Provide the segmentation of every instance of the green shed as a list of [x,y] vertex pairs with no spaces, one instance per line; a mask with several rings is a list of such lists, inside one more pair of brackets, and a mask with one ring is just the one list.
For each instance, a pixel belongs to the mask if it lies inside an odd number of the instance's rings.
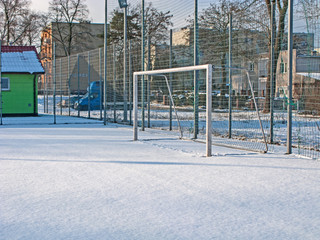
[[1,84],[2,106],[2,112],[3,116],[34,116],[38,115],[38,101],[37,76],[40,74],[44,74],[44,70],[42,66],[35,47],[31,46],[1,46]]

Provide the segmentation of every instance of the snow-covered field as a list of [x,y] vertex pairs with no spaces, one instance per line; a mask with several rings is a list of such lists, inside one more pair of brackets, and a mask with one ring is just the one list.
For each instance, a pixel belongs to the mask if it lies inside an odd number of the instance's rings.
[[[262,131],[255,111],[250,111],[234,110],[232,117],[232,140],[228,139],[228,120],[229,118],[227,109],[214,109],[212,116],[212,132],[214,136],[221,137],[212,140],[228,146],[235,146],[241,148],[258,151],[265,151],[266,147],[264,143]],[[292,136],[293,152],[298,153],[303,156],[315,159],[320,159],[320,125],[319,118],[312,116],[303,116],[295,112],[293,115],[293,129]],[[273,141],[276,145],[268,144],[268,151],[272,152],[276,151],[277,145],[285,146],[287,142],[287,113],[282,111],[275,111],[274,116],[274,136]],[[169,111],[162,104],[152,104],[150,114],[150,127],[165,130],[169,130]],[[192,111],[192,107],[179,107],[178,114],[184,137],[189,138],[193,138],[193,121],[194,115]],[[269,142],[270,136],[270,114],[264,114],[260,111],[261,122],[263,126],[267,142]],[[205,138],[206,119],[204,110],[199,113],[199,133],[198,138]],[[106,111],[108,120],[113,121],[115,116],[115,121],[122,122],[123,118],[123,110],[117,110],[115,114],[111,108]],[[78,111],[70,108],[70,116],[78,116],[88,118],[88,111]],[[90,118],[102,119],[103,113],[98,110],[90,112]],[[57,115],[69,115],[69,108],[63,108],[57,107],[56,112]],[[39,111],[43,113],[44,107],[44,101],[43,96],[39,96]],[[49,113],[53,114],[53,98],[49,95]],[[178,130],[175,114],[173,114],[173,129]],[[145,111],[145,123],[147,127],[147,111]],[[140,120],[142,115],[140,110],[138,116]],[[67,96],[62,96],[62,99],[67,99]],[[60,101],[60,97],[57,97],[57,102]],[[285,147],[283,152],[286,152]]]
[[[69,122],[78,124],[38,124],[52,121],[52,116],[43,116],[36,118],[23,118],[28,124],[21,124],[21,119],[13,118],[4,118],[6,125],[0,126],[0,239],[85,239],[257,239],[320,239],[320,162],[276,153],[262,154],[214,146],[213,151],[214,157],[205,158],[205,144],[179,140],[175,136],[152,130],[139,133],[140,141],[132,142],[132,128],[114,124],[103,125],[100,121],[75,118],[70,118]],[[63,122],[58,115],[57,122]]]

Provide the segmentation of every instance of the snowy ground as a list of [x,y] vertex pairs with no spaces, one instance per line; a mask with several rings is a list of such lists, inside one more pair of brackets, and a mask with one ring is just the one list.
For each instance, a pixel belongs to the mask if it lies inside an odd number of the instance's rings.
[[[246,149],[258,151],[265,151],[266,147],[264,143],[261,128],[255,111],[242,111],[234,110],[232,117],[232,140],[228,139],[228,122],[229,116],[227,110],[219,109],[215,109],[212,115],[212,131],[214,136],[218,136],[221,138],[213,139],[217,143],[221,143],[228,146],[235,146]],[[294,148],[292,151],[306,157],[320,160],[320,137],[319,118],[311,116],[306,116],[300,115],[295,112],[293,116],[293,122],[292,143]],[[287,142],[287,113],[282,111],[276,111],[274,114],[274,137],[273,141],[276,145],[268,144],[268,151],[272,152],[276,151],[277,145],[285,146]],[[165,130],[169,130],[169,110],[160,110],[165,107],[160,104],[153,105],[150,114],[150,127]],[[192,107],[179,107],[178,114],[184,137],[189,138],[193,138],[193,119],[194,115],[192,111]],[[269,141],[270,135],[270,114],[264,114],[260,112],[261,119],[267,141]],[[200,133],[198,137],[204,139],[205,129],[205,111],[199,112],[199,129]],[[71,116],[80,116],[86,118],[88,117],[88,111],[83,111],[79,112],[71,108],[70,113]],[[90,112],[90,118],[102,119],[103,112],[98,110]],[[56,112],[57,115],[69,115],[69,108],[63,108],[57,107]],[[123,118],[123,110],[117,110],[115,114],[115,121],[121,122]],[[39,111],[43,113],[44,107],[44,101],[43,96],[39,96]],[[114,110],[107,109],[107,117],[111,122],[114,118]],[[53,98],[49,96],[49,113],[53,114]],[[175,119],[175,114],[173,114],[173,129],[178,129],[177,122]],[[138,119],[143,115],[139,110]],[[67,96],[63,96],[62,99],[67,99]],[[60,97],[57,97],[57,102],[60,101]],[[144,122],[147,124],[147,117]],[[148,111],[145,111],[146,117]],[[69,121],[66,118],[65,122]],[[286,152],[285,147],[283,152]]]
[[[0,239],[153,239],[320,239],[320,162],[279,154],[261,154],[213,146],[213,157],[205,158],[205,144],[178,140],[177,137],[153,130],[139,133],[140,141],[132,142],[132,128],[113,124],[103,125],[100,121],[84,119],[72,118],[78,124],[39,124],[39,118],[25,118],[28,124],[21,124],[21,119],[5,118],[6,124],[0,127]],[[41,122],[52,122],[52,117],[40,116]]]

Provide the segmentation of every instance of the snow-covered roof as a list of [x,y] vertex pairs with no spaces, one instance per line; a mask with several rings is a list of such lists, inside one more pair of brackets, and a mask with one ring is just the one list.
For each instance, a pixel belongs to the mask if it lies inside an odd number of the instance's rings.
[[12,46],[14,47],[8,46],[3,46],[1,49],[1,73],[20,73],[41,74],[45,72],[42,66],[35,48],[33,47],[23,47],[25,46],[20,47]]
[[312,78],[318,80],[320,80],[320,73],[310,73],[304,72],[306,73],[296,73],[299,75]]

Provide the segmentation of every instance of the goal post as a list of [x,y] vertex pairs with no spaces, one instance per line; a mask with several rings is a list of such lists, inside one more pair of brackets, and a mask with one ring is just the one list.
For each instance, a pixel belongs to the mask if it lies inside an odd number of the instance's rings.
[[207,64],[205,65],[201,65],[185,67],[156,70],[144,71],[134,72],[133,77],[133,134],[134,134],[133,138],[134,142],[138,140],[138,84],[138,77],[145,75],[154,75],[174,73],[181,72],[188,72],[193,71],[206,70],[206,156],[208,157],[212,156],[212,124],[211,120],[212,114],[212,64]]

